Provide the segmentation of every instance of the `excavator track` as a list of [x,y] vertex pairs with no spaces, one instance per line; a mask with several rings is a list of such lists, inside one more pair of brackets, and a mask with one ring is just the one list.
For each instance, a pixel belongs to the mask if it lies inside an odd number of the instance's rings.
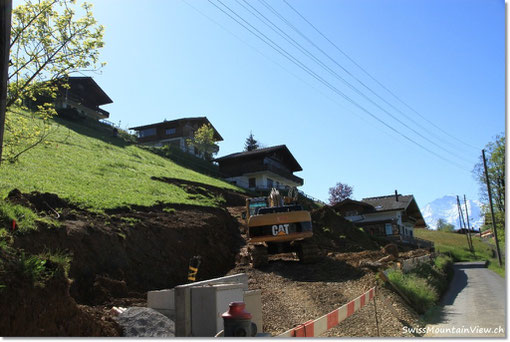
[[301,263],[306,264],[315,263],[321,259],[321,252],[317,245],[317,244],[307,241],[301,241],[296,243],[297,251],[297,255]]
[[267,264],[268,262],[268,254],[267,247],[263,245],[253,245],[249,248],[251,264],[255,268],[259,268]]

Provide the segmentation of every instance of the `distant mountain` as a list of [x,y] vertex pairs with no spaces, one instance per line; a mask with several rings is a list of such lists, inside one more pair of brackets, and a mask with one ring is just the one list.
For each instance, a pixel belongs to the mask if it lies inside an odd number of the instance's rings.
[[[437,220],[441,218],[454,225],[457,230],[459,227],[459,219],[456,196],[454,195],[448,195],[437,199],[427,204],[422,210],[422,214],[428,226],[433,229],[436,229]],[[477,229],[483,224],[483,218],[481,214],[481,203],[476,200],[469,200],[468,198],[467,203],[469,214],[470,226]],[[465,215],[465,207],[462,197],[461,200],[461,205]]]

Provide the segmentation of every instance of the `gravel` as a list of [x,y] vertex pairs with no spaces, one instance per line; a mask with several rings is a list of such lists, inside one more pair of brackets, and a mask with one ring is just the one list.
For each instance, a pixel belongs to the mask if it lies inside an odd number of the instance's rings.
[[164,315],[150,308],[138,307],[131,307],[117,316],[115,319],[122,328],[124,337],[175,337],[175,323],[170,319]]
[[[331,253],[320,262],[312,265],[304,265],[283,255],[271,257],[269,264],[261,269],[254,269],[246,265],[238,265],[231,273],[246,272],[249,276],[249,288],[262,290],[263,331],[276,335],[280,334],[295,326],[328,313],[362,294],[372,287],[377,285],[377,293],[376,302],[379,327],[379,335],[376,327],[374,304],[370,302],[358,312],[321,336],[367,337],[372,336],[414,337],[405,331],[404,326],[417,328],[422,326],[418,314],[412,309],[397,295],[378,283],[375,272],[357,267],[359,262],[365,260],[376,260],[384,254],[378,251],[365,251],[356,253]],[[386,308],[390,304],[394,310]],[[418,254],[417,251],[409,254]]]

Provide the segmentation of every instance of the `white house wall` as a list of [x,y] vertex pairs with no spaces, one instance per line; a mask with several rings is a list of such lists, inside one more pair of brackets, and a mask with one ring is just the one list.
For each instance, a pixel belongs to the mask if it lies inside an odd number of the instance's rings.
[[365,214],[363,216],[364,218],[362,222],[374,222],[386,220],[397,220],[398,223],[399,215],[400,217],[399,212],[393,211],[389,211],[391,212],[380,212]]
[[239,186],[245,188],[249,188],[249,178],[256,178],[256,188],[267,189],[267,179],[269,178],[273,180],[273,187],[277,187],[276,181],[279,183],[279,188],[282,189],[286,186],[291,187],[297,187],[301,185],[291,181],[287,179],[268,171],[264,171],[266,172],[261,172],[246,174],[242,176],[232,177],[226,178],[226,181],[231,182],[235,182]]

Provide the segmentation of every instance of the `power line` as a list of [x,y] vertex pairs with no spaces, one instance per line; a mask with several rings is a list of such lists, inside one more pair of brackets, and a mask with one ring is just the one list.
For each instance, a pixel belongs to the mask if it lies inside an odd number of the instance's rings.
[[298,11],[291,5],[285,0],[281,0],[289,7],[300,17],[306,22],[320,35],[332,45],[337,50],[367,75],[371,79],[375,82],[390,94],[401,103],[424,120],[451,138],[469,147],[478,151],[480,149],[476,147],[459,139],[443,129],[425,117],[399,97],[393,92],[374,77],[365,69],[360,65],[326,36],[318,29]]
[[[241,0],[254,10],[253,11],[248,8],[238,0],[236,2],[276,33],[308,57],[314,61],[336,78],[341,81],[354,91],[385,113],[393,119],[425,140],[451,155],[452,156],[467,163],[471,163],[472,162],[460,156],[459,153],[454,152],[442,146],[419,132],[405,123],[374,101],[329,67],[316,56],[281,29],[263,14],[245,0]],[[373,91],[342,66],[339,64],[326,53],[302,34],[298,30],[294,28],[297,32],[346,72],[354,78],[366,88],[394,108],[397,109]],[[267,8],[271,10],[283,21],[287,20],[281,17],[269,4]],[[266,0],[258,0],[264,4]],[[287,23],[292,27],[293,24]],[[403,112],[402,114],[407,117]]]
[[447,159],[426,147],[410,138],[406,135],[385,122],[346,95],[337,88],[325,80],[282,48],[263,33],[240,16],[228,6],[224,4],[221,0],[216,0],[225,8],[238,18],[251,27],[251,29],[227,12],[222,8],[215,4],[212,0],[207,1],[248,31],[254,35],[280,54],[302,69],[318,81],[327,87],[338,95],[342,96],[346,100],[363,111],[382,124],[415,145],[443,160],[465,171],[465,169],[457,163]]
[[[184,3],[198,13],[218,26],[225,31],[230,34],[243,43],[267,59],[271,62],[278,66],[291,75],[300,81],[316,91],[329,100],[344,109],[369,125],[375,128],[379,128],[372,121],[368,120],[364,117],[353,111],[324,92],[303,79],[292,72],[281,64],[269,57],[264,53],[238,36],[205,13],[189,3],[185,0],[180,0]],[[385,130],[382,130],[382,132],[392,139],[396,139],[396,137]]]

